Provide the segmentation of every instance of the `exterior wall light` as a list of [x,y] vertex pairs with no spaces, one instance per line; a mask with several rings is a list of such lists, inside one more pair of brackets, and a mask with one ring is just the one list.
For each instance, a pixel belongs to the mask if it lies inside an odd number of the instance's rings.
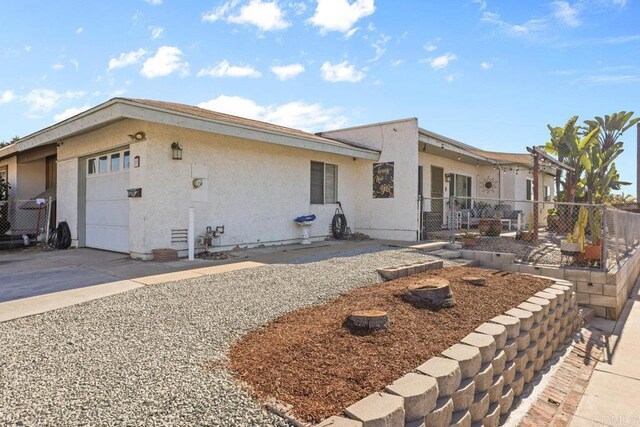
[[445,181],[448,183],[452,182],[451,181],[451,174],[447,173],[446,175],[445,173]]
[[172,159],[177,160],[182,160],[182,154],[183,150],[180,146],[178,142],[174,142],[171,144],[172,154]]

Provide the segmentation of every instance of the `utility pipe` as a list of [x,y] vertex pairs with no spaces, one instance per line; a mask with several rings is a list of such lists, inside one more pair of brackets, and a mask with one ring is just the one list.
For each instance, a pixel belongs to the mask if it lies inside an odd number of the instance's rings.
[[188,227],[188,236],[187,234],[188,242],[188,257],[189,261],[194,261],[195,257],[195,232],[194,227],[195,229],[194,222],[194,208],[190,206],[189,210]]

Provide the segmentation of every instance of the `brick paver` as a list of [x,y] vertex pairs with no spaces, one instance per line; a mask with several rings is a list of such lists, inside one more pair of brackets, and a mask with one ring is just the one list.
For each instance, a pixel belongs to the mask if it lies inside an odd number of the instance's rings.
[[594,328],[582,328],[580,337],[552,378],[546,388],[539,396],[522,421],[520,425],[524,427],[538,427],[542,426],[563,427],[568,426],[576,410],[595,367],[602,355],[604,347],[602,332]]

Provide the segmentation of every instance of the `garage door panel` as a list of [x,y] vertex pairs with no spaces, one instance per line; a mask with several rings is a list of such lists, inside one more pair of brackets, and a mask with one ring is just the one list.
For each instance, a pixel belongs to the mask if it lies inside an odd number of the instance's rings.
[[[123,163],[121,162],[111,170],[112,164],[108,161],[109,169],[97,171],[94,167],[93,172],[87,175],[86,182],[85,228],[86,232],[86,246],[95,248],[128,253],[129,249],[129,200],[127,196],[127,190],[129,186],[129,169],[123,169]],[[126,150],[106,154],[110,160],[113,157],[122,159]],[[87,171],[93,170],[88,164]],[[86,161],[91,163],[91,158]]]
[[87,214],[87,218],[86,225],[92,225],[121,226],[128,227],[128,223],[129,207],[128,200],[124,201],[115,201],[87,202],[86,212]]

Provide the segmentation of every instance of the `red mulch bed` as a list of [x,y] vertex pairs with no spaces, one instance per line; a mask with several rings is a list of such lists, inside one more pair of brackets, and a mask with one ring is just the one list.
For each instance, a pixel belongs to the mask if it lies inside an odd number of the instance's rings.
[[[477,268],[457,267],[430,271],[416,275],[356,289],[327,303],[291,312],[246,335],[231,346],[230,367],[240,380],[248,384],[257,397],[266,400],[273,398],[293,406],[293,412],[300,420],[318,422],[329,416],[341,413],[347,406],[384,387],[460,340],[482,323],[521,303],[537,292],[553,284],[550,280]],[[401,299],[402,292],[409,284],[434,275],[449,279],[455,301],[454,308],[435,310],[417,308]],[[367,333],[353,333],[343,322],[352,311],[378,308],[388,312],[390,323],[388,329]],[[487,278],[486,286],[473,286],[460,279],[467,274]]]

